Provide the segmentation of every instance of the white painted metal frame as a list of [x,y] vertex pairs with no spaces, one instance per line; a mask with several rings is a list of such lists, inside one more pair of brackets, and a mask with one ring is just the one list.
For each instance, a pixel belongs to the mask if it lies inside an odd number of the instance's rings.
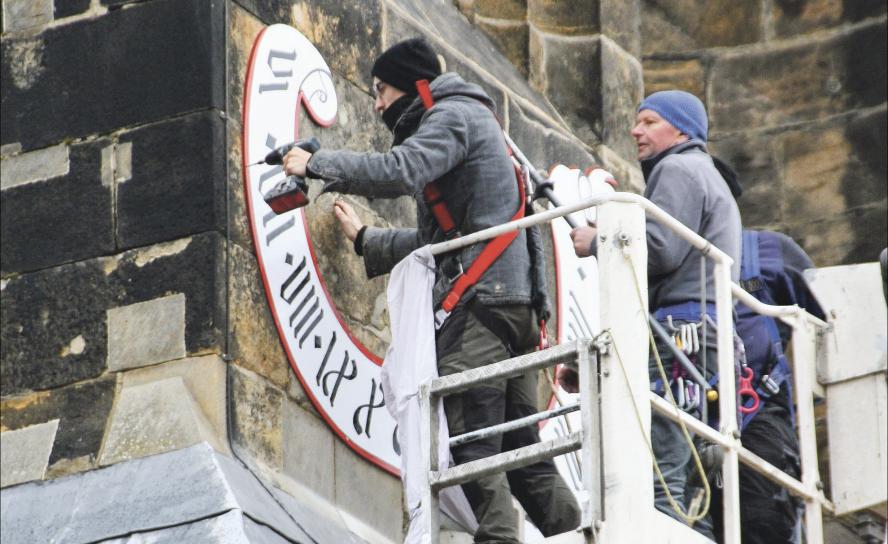
[[[730,280],[733,259],[643,197],[628,193],[610,193],[592,197],[432,246],[433,255],[445,253],[513,231],[549,221],[592,206],[599,206],[599,263],[602,285],[602,330],[626,327],[619,319],[607,319],[606,312],[622,313],[604,299],[614,287],[624,302],[638,297],[626,287],[627,270],[611,255],[605,243],[623,245],[621,251],[643,257],[642,264],[632,262],[637,271],[645,271],[646,249],[644,242],[644,214],[667,226],[714,262],[718,360],[718,371],[721,376],[734,376],[733,328],[720,325],[732,320],[732,296],[757,312],[783,320],[794,328],[793,345],[796,361],[814,362],[815,345],[813,327],[829,328],[827,324],[795,306],[772,306],[763,304]],[[814,421],[812,373],[794,371],[802,470],[801,483],[742,447],[736,418],[723,418],[717,432],[644,389],[652,407],[671,419],[684,421],[688,428],[722,447],[724,451],[723,466],[724,541],[729,544],[739,544],[741,531],[739,515],[739,460],[806,501],[806,541],[813,544],[823,542],[821,507],[834,510],[820,489]],[[472,479],[468,474],[491,473],[508,469],[500,464],[515,461],[514,455],[501,454],[478,462],[458,476],[450,477],[437,473],[436,440],[438,423],[433,401],[440,395],[456,391],[437,379],[420,389],[423,411],[423,437],[429,480],[423,500],[430,509],[432,543],[437,541],[437,489]],[[589,387],[595,381],[585,361],[581,361],[581,403],[583,430],[579,436],[566,437],[568,444],[541,444],[534,452],[552,457],[582,444],[584,467],[594,466],[594,438],[599,436],[587,421],[596,402]],[[588,490],[607,489],[607,496],[598,501],[593,497],[584,505],[583,527],[587,529],[604,514],[612,537],[621,534],[611,518],[620,516],[605,506],[618,491],[596,471],[583,470],[583,478]],[[504,363],[511,363],[514,374],[517,358],[445,378],[458,381],[463,389],[476,385],[485,379],[504,376]],[[719,385],[719,408],[721,414],[737,413],[734,380],[722,380]],[[630,338],[647,338],[647,322],[641,315],[636,323]],[[550,356],[559,357],[553,350],[567,349],[576,354],[588,351],[588,343],[549,348]],[[626,378],[630,393],[637,394],[641,378],[630,368]],[[626,519],[626,531],[643,530],[638,523],[638,494],[632,517]],[[602,413],[608,412],[608,405],[615,399],[608,398],[607,381],[602,377]],[[555,364],[538,357],[525,370]],[[614,458],[606,442],[602,446],[603,464]],[[638,367],[637,355],[623,357],[627,367]],[[649,412],[644,411],[643,425],[645,435],[649,435]],[[623,478],[625,474],[613,473],[605,469],[606,478]],[[624,278],[622,285],[610,285],[607,279]],[[651,459],[648,453],[635,460],[636,464],[646,457],[648,467]],[[643,465],[635,464],[635,473],[644,473]],[[638,217],[642,223],[640,241],[637,229]],[[646,299],[638,302],[646,315]],[[642,487],[649,488],[651,480],[647,477]],[[646,280],[646,274],[640,274],[639,282]],[[625,448],[623,454],[638,448]]]

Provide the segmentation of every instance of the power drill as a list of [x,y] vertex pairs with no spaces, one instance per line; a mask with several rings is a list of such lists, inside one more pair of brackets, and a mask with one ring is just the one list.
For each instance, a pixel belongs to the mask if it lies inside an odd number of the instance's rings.
[[[300,176],[293,175],[286,178],[276,185],[262,197],[277,215],[305,206],[309,203],[307,182]],[[320,147],[319,141],[315,138],[301,139],[279,147],[269,152],[263,160],[255,164],[281,165],[284,157],[293,147],[298,147],[310,153],[316,152]]]

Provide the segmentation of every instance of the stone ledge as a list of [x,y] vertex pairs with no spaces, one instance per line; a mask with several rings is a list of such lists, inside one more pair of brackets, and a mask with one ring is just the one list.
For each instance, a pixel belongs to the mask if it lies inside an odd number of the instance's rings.
[[219,444],[213,444],[218,451],[227,452],[226,437],[226,366],[218,354],[198,357],[190,357],[155,366],[129,371],[122,374],[122,388],[124,389],[172,378],[180,378],[202,414],[206,419],[214,436],[219,438]]
[[223,445],[185,385],[182,377],[173,377],[139,385],[131,385],[122,389],[111,416],[107,433],[99,459],[99,464],[103,466],[187,447],[207,440],[217,449],[224,449]]
[[0,434],[3,445],[0,451],[0,487],[5,487],[33,480],[39,480],[44,478],[59,423],[59,418],[51,421]]
[[[222,542],[284,542],[268,538],[272,531],[289,542],[339,542],[357,544],[364,542],[346,528],[342,520],[304,497],[288,495],[261,478],[261,474],[213,450],[209,445],[202,443],[194,446],[48,482],[31,483],[4,490],[1,515],[0,538],[4,542],[90,542],[117,539],[122,544],[130,534],[147,532],[146,536],[171,537],[166,541],[221,542],[212,529],[222,527],[234,530],[233,537]],[[387,537],[380,542],[394,542]]]

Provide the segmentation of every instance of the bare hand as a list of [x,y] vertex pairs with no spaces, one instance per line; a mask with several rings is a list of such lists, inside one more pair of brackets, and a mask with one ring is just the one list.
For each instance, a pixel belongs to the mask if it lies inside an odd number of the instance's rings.
[[298,147],[294,147],[284,156],[283,161],[284,170],[287,176],[294,175],[305,177],[306,175],[306,166],[312,154]]
[[363,226],[362,222],[352,207],[343,200],[335,200],[333,211],[335,217],[339,220],[341,228],[346,236],[350,241],[354,242],[358,233]]
[[579,393],[579,379],[578,372],[574,369],[566,365],[561,365],[558,370],[557,375],[557,381],[565,392],[570,393]]
[[585,226],[573,229],[570,234],[575,250],[575,254],[579,257],[587,257],[592,255],[592,245],[597,236],[597,228],[594,226]]

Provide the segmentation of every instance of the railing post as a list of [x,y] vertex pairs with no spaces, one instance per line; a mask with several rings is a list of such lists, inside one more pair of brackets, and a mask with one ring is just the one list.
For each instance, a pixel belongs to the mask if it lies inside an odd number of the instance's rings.
[[[804,366],[815,364],[815,338],[812,325],[800,314],[795,321],[792,339],[793,355],[793,372],[797,403],[797,423],[801,463],[801,482],[805,487],[813,492],[818,490],[820,479],[817,457],[817,451],[814,410],[813,405],[813,386],[812,379],[814,373]],[[821,506],[818,501],[806,500],[805,523],[807,543],[818,544],[823,543],[822,518]]]
[[579,368],[580,406],[582,429],[582,476],[584,492],[581,525],[584,529],[597,530],[596,523],[603,519],[603,489],[601,477],[601,419],[598,391],[599,379],[594,357],[590,351],[591,343],[587,340],[578,342],[577,364]]
[[[653,505],[652,461],[647,442],[650,438],[650,414],[648,365],[647,302],[647,250],[644,212],[638,205],[618,202],[607,202],[598,208],[598,243],[600,310],[602,330],[610,330],[613,344],[601,361],[601,413],[603,470],[607,496],[604,505],[604,521],[600,542],[652,542],[654,535],[650,534]],[[636,278],[639,283],[641,297],[636,293]],[[622,361],[622,370],[617,357],[617,351]],[[640,430],[636,409],[640,415],[641,426]]]
[[422,487],[421,506],[424,512],[426,527],[425,534],[430,535],[430,542],[437,543],[439,532],[439,508],[438,491],[432,488],[430,481],[431,473],[439,471],[438,447],[439,425],[437,405],[437,397],[431,394],[430,383],[426,382],[420,386],[421,447],[423,454],[423,463],[424,477],[420,483]]
[[[716,260],[714,268],[715,281],[718,363],[719,381],[718,385],[719,397],[720,429],[727,439],[732,440],[739,446],[739,433],[737,417],[737,402],[735,382],[735,353],[733,339],[733,331],[731,283],[731,262]],[[728,544],[740,544],[741,540],[739,486],[739,464],[737,451],[733,448],[725,448],[721,474],[724,482],[723,497],[724,541]]]

